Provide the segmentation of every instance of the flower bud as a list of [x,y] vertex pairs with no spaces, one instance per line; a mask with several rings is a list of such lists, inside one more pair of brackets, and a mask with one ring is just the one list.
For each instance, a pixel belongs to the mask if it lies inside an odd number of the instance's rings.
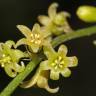
[[78,8],[76,13],[78,17],[82,20],[86,22],[96,22],[96,7],[92,6],[88,6],[84,5],[86,6],[81,6]]

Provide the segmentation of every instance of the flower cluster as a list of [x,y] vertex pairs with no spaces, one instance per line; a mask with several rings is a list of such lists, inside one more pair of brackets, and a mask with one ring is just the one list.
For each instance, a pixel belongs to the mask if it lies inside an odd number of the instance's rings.
[[72,30],[67,21],[67,17],[70,17],[70,14],[67,12],[62,12],[64,11],[56,13],[58,5],[57,3],[53,3],[48,9],[48,13],[49,17],[48,16],[40,15],[38,18],[39,21],[43,26],[40,27],[40,25],[36,23],[36,25],[35,23],[32,30],[30,30],[27,26],[23,25],[17,25],[17,27],[20,31],[25,37],[25,38],[20,39],[16,44],[15,48],[16,46],[16,48],[21,45],[28,45],[33,52],[33,53],[37,53],[42,47],[43,46],[47,43],[51,42],[52,40],[52,36],[53,34],[58,35],[60,35],[62,33],[72,32]]
[[25,37],[21,39],[18,41],[17,42],[15,46],[16,48],[21,45],[27,45],[28,47],[29,52],[31,56],[33,56],[32,60],[34,57],[34,56],[41,52],[41,55],[43,52],[43,56],[47,57],[47,60],[43,61],[40,62],[40,65],[35,74],[29,81],[26,81],[21,84],[21,87],[26,88],[32,87],[32,86],[36,85],[41,88],[43,88],[52,93],[54,93],[58,91],[59,89],[58,87],[54,89],[50,88],[48,84],[48,79],[50,78],[54,80],[58,80],[59,78],[59,74],[62,74],[62,76],[67,77],[69,77],[71,75],[71,71],[70,71],[69,67],[73,67],[77,66],[78,62],[77,57],[75,56],[71,57],[67,57],[67,47],[65,45],[61,45],[59,48],[58,53],[57,51],[56,53],[51,44],[52,39],[56,37],[58,35],[65,34],[63,33],[68,33],[72,32],[72,30],[68,23],[67,18],[68,17],[70,17],[70,14],[68,12],[62,11],[57,13],[57,9],[58,5],[57,3],[53,3],[48,9],[48,16],[41,15],[39,16],[38,17],[39,22],[43,25],[41,27],[38,23],[34,24],[33,29],[31,30],[27,27],[24,25],[17,25],[17,27],[20,31]]
[[[64,11],[58,12],[57,11],[58,4],[57,3],[53,3],[48,9],[48,16],[40,15],[38,18],[39,22],[43,25],[41,26],[37,23],[33,26],[32,30],[26,26],[24,25],[17,25],[18,30],[25,36],[16,42],[18,43],[15,44],[14,41],[9,40],[4,43],[0,43],[0,66],[4,68],[5,72],[11,77],[15,77],[17,73],[18,73],[22,72],[25,68],[23,61],[20,61],[21,58],[25,58],[27,55],[28,59],[35,61],[34,60],[35,57],[35,60],[40,60],[37,58],[43,58],[43,61],[40,62],[36,72],[32,78],[28,81],[23,82],[21,83],[21,87],[26,88],[32,87],[32,86],[36,85],[41,88],[43,88],[52,93],[54,93],[58,92],[59,88],[59,87],[51,89],[48,84],[48,80],[49,78],[53,80],[58,80],[60,74],[65,77],[69,77],[71,74],[71,70],[68,68],[77,66],[78,62],[78,60],[76,56],[68,57],[66,56],[68,51],[66,46],[65,45],[61,45],[58,50],[58,52],[56,52],[51,43],[52,39],[59,35],[72,32],[72,30],[68,23],[67,18],[68,17],[70,17],[70,14]],[[27,53],[25,53],[16,48],[21,45],[25,45],[27,49],[28,47]],[[19,66],[19,61],[22,64],[20,65]],[[30,56],[29,54],[30,52]]]
[[23,61],[19,62],[22,64],[20,65],[18,64],[20,59],[26,56],[25,55],[22,51],[21,51],[17,49],[13,49],[11,48],[15,46],[15,45],[14,41],[9,40],[9,41],[4,42],[6,43],[0,43],[0,65],[3,69],[4,67],[5,72],[11,77],[15,77],[17,73],[18,73],[22,72],[25,68]]
[[43,88],[50,92],[50,93],[54,93],[58,92],[59,88],[60,87],[54,88],[56,89],[51,89],[48,84],[48,80],[49,76],[52,80],[58,80],[59,78],[59,74],[62,74],[62,76],[67,77],[69,77],[71,75],[71,71],[70,71],[69,67],[76,67],[78,64],[78,60],[76,56],[69,57],[65,56],[67,55],[67,51],[68,51],[66,46],[65,45],[61,45],[58,50],[58,52],[55,52],[55,51],[51,45],[52,44],[47,44],[49,45],[45,45],[43,48],[45,56],[46,54],[47,60],[43,61],[40,63],[40,67],[37,70],[34,76],[28,81],[23,82],[21,85],[21,87],[26,88],[32,87],[32,86],[36,85],[41,88]]

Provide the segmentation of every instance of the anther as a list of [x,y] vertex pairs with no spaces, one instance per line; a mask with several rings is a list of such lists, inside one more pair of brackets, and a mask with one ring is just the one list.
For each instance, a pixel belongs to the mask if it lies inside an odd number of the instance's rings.
[[34,41],[35,40],[31,40],[32,44]]
[[60,60],[58,61],[62,60],[62,58],[60,55],[58,59]]
[[33,37],[33,34],[31,34],[31,37]]
[[58,66],[54,66],[56,67],[53,69],[57,70],[58,68]]
[[3,54],[2,57],[5,57],[5,54]]
[[61,61],[60,64],[64,64],[64,61]]
[[3,64],[2,62],[1,67],[4,67],[4,63]]
[[56,63],[52,63],[52,66],[56,65],[54,64]]
[[55,60],[56,65],[58,62],[58,60]]

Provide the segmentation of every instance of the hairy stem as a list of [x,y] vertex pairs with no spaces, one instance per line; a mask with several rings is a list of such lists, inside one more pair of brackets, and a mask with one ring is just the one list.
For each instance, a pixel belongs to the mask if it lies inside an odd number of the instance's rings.
[[59,36],[54,39],[53,39],[52,43],[53,47],[55,47],[62,43],[63,43],[70,40],[82,37],[86,36],[90,36],[91,35],[96,34],[96,26],[93,26],[91,27],[80,29],[71,33],[62,35]]
[[[0,96],[10,96],[17,87],[17,85],[18,87],[20,83],[30,74],[40,61],[37,57],[37,60],[33,61],[32,61],[26,66],[25,70],[14,78],[5,89],[1,92]],[[91,35],[96,34],[96,26],[91,26],[93,27],[83,28],[85,29],[80,29],[71,33],[59,36],[55,38],[52,42],[53,47],[55,47],[62,43],[66,41],[68,41],[72,39],[78,38]]]

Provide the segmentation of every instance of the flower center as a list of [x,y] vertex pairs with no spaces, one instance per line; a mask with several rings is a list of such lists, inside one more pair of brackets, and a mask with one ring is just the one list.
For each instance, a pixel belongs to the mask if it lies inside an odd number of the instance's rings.
[[3,54],[2,57],[1,61],[0,59],[1,67],[2,67],[6,66],[4,64],[12,62],[11,61],[11,60],[10,56],[5,56],[7,55]]
[[52,64],[52,66],[53,66],[55,70],[60,69],[62,69],[63,68],[65,63],[62,57],[60,56],[55,60],[54,61]]
[[31,34],[31,41],[32,43],[40,45],[41,43],[41,41],[40,34]]

